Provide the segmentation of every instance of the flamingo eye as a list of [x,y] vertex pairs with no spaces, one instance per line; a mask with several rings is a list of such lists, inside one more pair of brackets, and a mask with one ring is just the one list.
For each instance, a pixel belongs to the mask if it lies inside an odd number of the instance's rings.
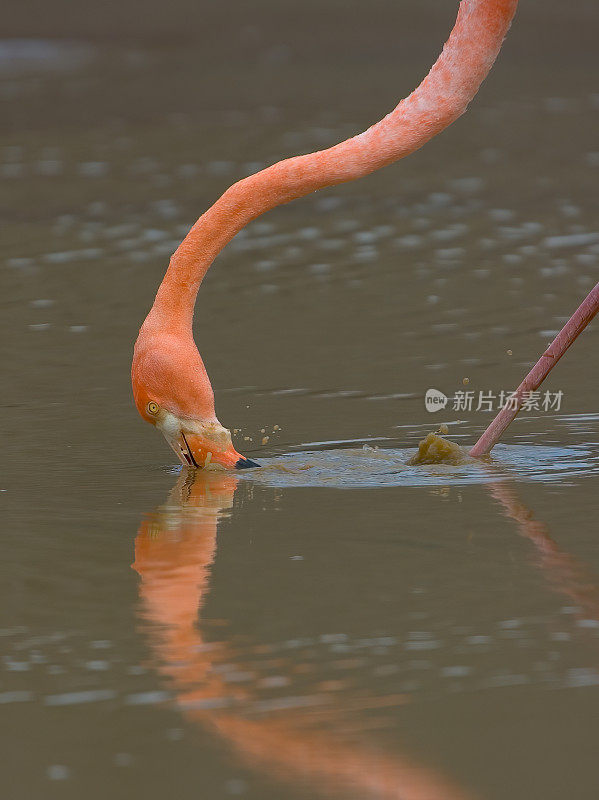
[[158,404],[152,401],[148,403],[147,408],[148,413],[154,416],[158,413],[159,409]]

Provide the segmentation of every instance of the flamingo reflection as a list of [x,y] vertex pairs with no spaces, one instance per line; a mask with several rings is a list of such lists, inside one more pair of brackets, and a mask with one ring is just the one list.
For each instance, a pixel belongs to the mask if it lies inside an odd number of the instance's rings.
[[[139,587],[141,613],[148,625],[150,642],[161,672],[168,680],[185,717],[210,729],[229,744],[240,760],[250,767],[279,780],[309,786],[311,794],[355,796],[380,800],[466,800],[470,796],[442,775],[407,758],[388,755],[366,745],[342,742],[336,708],[326,701],[315,710],[286,708],[269,717],[251,719],[251,697],[258,690],[250,682],[234,688],[218,667],[236,660],[235,648],[225,642],[214,644],[204,641],[198,619],[208,588],[210,568],[215,556],[218,520],[232,508],[237,481],[233,474],[183,471],[166,503],[146,517],[140,526],[136,540],[134,568],[142,578]],[[397,698],[387,698],[387,703],[396,704]]]

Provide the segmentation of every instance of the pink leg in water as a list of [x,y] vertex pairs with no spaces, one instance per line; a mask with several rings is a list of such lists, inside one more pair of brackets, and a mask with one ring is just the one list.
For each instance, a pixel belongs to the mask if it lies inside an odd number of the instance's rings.
[[469,452],[471,457],[480,457],[489,453],[518,413],[528,392],[534,391],[538,388],[554,366],[578,336],[590,322],[599,310],[599,282],[580,305],[518,387],[513,394],[513,401],[504,406]]

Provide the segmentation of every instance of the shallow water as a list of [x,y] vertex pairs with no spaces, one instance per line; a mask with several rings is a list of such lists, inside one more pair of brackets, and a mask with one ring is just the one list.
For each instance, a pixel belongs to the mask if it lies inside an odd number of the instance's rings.
[[308,450],[284,456],[262,458],[258,469],[242,475],[241,479],[274,487],[307,487],[330,486],[341,488],[438,485],[441,481],[448,486],[502,480],[535,481],[570,481],[576,476],[599,474],[599,448],[546,446],[538,445],[504,445],[499,443],[493,451],[493,457],[489,462],[473,460],[457,465],[443,463],[411,465],[409,461],[415,451],[365,444],[360,448],[339,446],[332,450]]
[[[3,798],[282,798],[595,799],[599,780],[595,747],[599,715],[599,546],[596,533],[599,456],[597,324],[583,334],[546,383],[550,392],[564,391],[560,407],[522,412],[489,464],[406,466],[420,439],[445,422],[451,439],[467,448],[493,416],[478,396],[510,391],[598,277],[595,48],[596,4],[524,3],[498,64],[466,116],[421,152],[375,176],[286,206],[254,222],[222,253],[203,285],[196,321],[197,340],[213,381],[220,421],[237,430],[236,447],[263,466],[234,474],[182,472],[159,436],[138,420],[129,395],[131,345],[173,249],[200,212],[233,181],[281,157],[326,146],[369,125],[413,87],[434,58],[451,23],[452,5],[408,0],[399,4],[305,3],[295,9],[265,0],[231,10],[157,5],[142,19],[125,0],[99,21],[85,2],[56,14],[13,9],[7,41],[0,43],[0,89],[6,110],[1,135],[0,331],[5,367],[2,398],[0,619]],[[423,396],[432,387],[449,396],[445,411],[427,413]],[[456,402],[463,391],[475,392],[471,409]]]

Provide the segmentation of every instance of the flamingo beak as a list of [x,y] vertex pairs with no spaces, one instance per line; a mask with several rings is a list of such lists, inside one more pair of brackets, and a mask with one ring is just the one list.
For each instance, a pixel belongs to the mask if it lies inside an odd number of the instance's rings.
[[196,468],[204,468],[210,465],[217,465],[226,469],[241,469],[260,466],[255,462],[246,458],[237,452],[232,445],[226,450],[220,450],[216,444],[195,434],[181,432],[179,436],[169,442],[185,466]]

